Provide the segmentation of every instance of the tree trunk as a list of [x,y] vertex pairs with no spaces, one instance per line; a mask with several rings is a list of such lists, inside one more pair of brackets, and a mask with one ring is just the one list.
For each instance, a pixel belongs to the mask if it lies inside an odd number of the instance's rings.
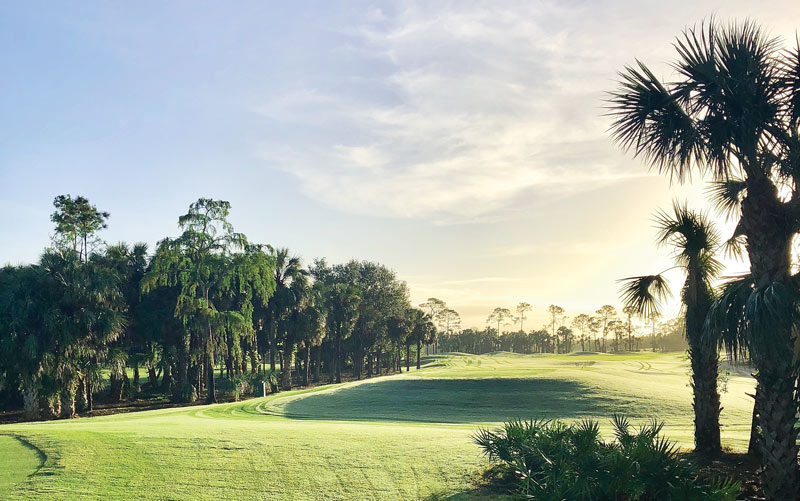
[[378,376],[382,376],[382,350],[379,348],[377,352],[376,365],[377,363],[377,370],[376,372]]
[[188,333],[184,333],[182,342],[178,350],[177,363],[177,371],[175,375],[176,383],[173,388],[173,395],[176,400],[183,402],[190,402],[192,392],[190,387],[192,384],[192,378],[189,377],[189,362],[190,336]]
[[314,358],[313,381],[315,382],[319,382],[320,378],[321,364],[322,346],[318,346],[313,350],[314,354]]
[[417,354],[416,369],[419,370],[420,368],[420,360],[421,348],[421,344],[419,340],[417,343]]
[[31,382],[25,384],[23,392],[23,404],[24,416],[26,420],[34,420],[38,419],[40,415],[38,391],[33,383]]
[[68,418],[75,417],[76,413],[76,408],[75,389],[65,391],[61,396],[61,406],[62,416]]
[[214,364],[213,357],[207,352],[205,356],[206,362],[206,367],[205,371],[208,379],[207,382],[207,403],[212,404],[217,402],[215,388],[214,368]]
[[165,389],[169,389],[172,384],[172,377],[171,366],[168,362],[164,367],[161,386]]
[[137,360],[134,365],[134,377],[132,387],[132,394],[135,400],[136,395],[138,395],[140,382],[139,364]]
[[87,410],[92,413],[93,410],[93,390],[91,382],[89,378],[86,378],[85,382],[87,402]]
[[158,385],[158,380],[155,367],[150,365],[147,369],[148,375],[148,381],[151,387],[154,388]]
[[760,434],[758,428],[758,411],[759,405],[758,403],[760,390],[758,386],[756,386],[756,391],[753,396],[754,400],[754,405],[752,415],[750,437],[748,447],[748,455],[760,458],[761,445],[760,444]]
[[342,363],[343,363],[342,356],[341,344],[342,344],[341,336],[340,334],[336,336],[336,344],[335,349],[336,353],[335,372],[336,383],[341,383],[342,381],[341,375]]
[[353,360],[353,375],[357,380],[361,380],[363,359],[362,355],[358,349],[355,349],[352,356]]
[[775,315],[765,309],[766,298],[772,297],[772,301],[780,304],[782,296],[788,296],[785,310],[795,309],[793,297],[796,293],[791,280],[791,243],[794,233],[795,217],[787,213],[787,206],[780,201],[777,190],[768,179],[748,178],[747,193],[741,204],[742,213],[741,224],[747,239],[747,249],[755,287],[753,295],[758,295],[761,306],[760,317],[764,318],[769,327],[762,327],[754,333],[756,347],[751,354],[757,370],[756,377],[761,392],[756,402],[761,435],[760,441],[763,467],[761,478],[763,491],[768,499],[800,499],[800,471],[798,467],[797,420],[797,383],[794,373],[794,336],[789,311],[782,315]]
[[109,379],[109,394],[108,401],[112,403],[116,403],[121,400],[122,386],[122,381],[118,378],[116,374],[112,372]]
[[[251,373],[256,374],[257,370],[258,357],[257,356],[259,352],[258,349],[258,331],[253,334],[252,344],[250,352],[249,351],[251,366]],[[260,326],[259,329],[260,332]]]
[[285,339],[284,342],[284,349],[281,355],[281,390],[287,391],[292,389],[292,381],[291,376],[294,363],[294,349],[295,347],[293,343],[289,342]]
[[406,371],[409,372],[410,370],[410,344],[406,344]]
[[718,369],[718,358],[716,350],[712,347],[707,346],[702,349],[690,349],[690,353],[692,369],[693,403],[695,418],[695,447],[697,452],[704,456],[715,456],[721,452],[719,416],[721,411],[719,394],[717,389]]
[[305,348],[304,359],[303,386],[308,386],[310,383],[310,378],[311,348],[312,347],[308,346]]
[[269,333],[270,367],[270,371],[275,372],[276,368],[276,352],[277,324],[274,318],[274,313],[273,313],[270,320]]

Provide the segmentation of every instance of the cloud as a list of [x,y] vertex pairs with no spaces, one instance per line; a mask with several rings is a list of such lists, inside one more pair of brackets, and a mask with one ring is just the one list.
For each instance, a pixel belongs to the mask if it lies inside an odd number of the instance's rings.
[[298,179],[305,195],[347,212],[385,216],[427,218],[441,224],[491,220],[521,197],[546,199],[575,195],[647,175],[640,162],[627,157],[609,140],[603,106],[604,91],[614,87],[615,72],[638,56],[648,61],[659,73],[672,71],[663,63],[672,57],[670,42],[680,29],[708,14],[704,5],[688,5],[676,12],[670,4],[650,5],[645,18],[631,18],[631,6],[598,2],[510,2],[498,0],[490,3],[460,2],[404,2],[385,9],[371,8],[358,13],[346,24],[330,28],[341,37],[321,57],[335,62],[312,69],[257,110],[279,130],[273,142],[261,146],[265,159]]
[[567,57],[572,41],[564,29],[556,29],[575,9],[552,4],[507,8],[493,4],[480,6],[459,3],[457,12],[444,4],[412,5],[395,13],[370,10],[357,24],[339,28],[348,41],[332,53],[355,61],[357,72],[319,75],[318,86],[290,88],[256,110],[266,118],[309,131],[306,138],[295,136],[276,151],[275,143],[262,145],[262,155],[298,179],[306,195],[348,212],[386,216],[427,217],[440,222],[463,222],[484,218],[512,203],[515,197],[533,190],[539,197],[579,192],[643,175],[641,168],[628,162],[618,165],[620,156],[604,135],[605,122],[599,109],[598,88],[585,80],[593,71],[586,58]]

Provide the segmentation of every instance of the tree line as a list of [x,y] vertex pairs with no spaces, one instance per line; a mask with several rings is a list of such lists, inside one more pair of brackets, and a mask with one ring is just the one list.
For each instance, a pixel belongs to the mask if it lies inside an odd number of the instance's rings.
[[175,402],[217,401],[217,381],[227,380],[237,394],[248,391],[291,389],[293,385],[315,382],[342,382],[344,371],[356,378],[402,370],[403,360],[408,371],[413,359],[418,369],[422,346],[435,342],[436,328],[430,311],[443,318],[438,306],[411,307],[407,285],[383,264],[358,260],[332,265],[319,258],[307,266],[287,249],[252,242],[229,223],[229,202],[202,198],[191,204],[187,213],[178,218],[179,236],[161,239],[151,255],[146,244],[105,245],[97,235],[107,224],[109,213],[97,209],[85,197],[64,195],[56,197],[52,217],[55,227],[52,244],[35,264],[0,268],[0,403],[5,407],[23,407],[26,418],[67,417],[95,408],[94,398],[100,393],[111,402],[137,397],[142,388],[168,394]]
[[[527,331],[523,329],[526,314],[534,308],[528,303],[521,301],[515,309],[516,316],[509,308],[496,307],[485,321],[487,325],[484,329],[469,328],[461,330],[447,330],[441,327],[438,332],[437,345],[440,350],[446,352],[464,352],[474,354],[483,354],[498,351],[506,351],[523,354],[544,353],[569,353],[575,350],[616,353],[646,349],[654,351],[674,351],[686,349],[687,345],[682,335],[683,323],[681,318],[663,322],[657,321],[660,317],[640,315],[634,307],[629,305],[623,308],[621,317],[614,306],[606,304],[596,310],[594,315],[580,313],[570,320],[562,306],[551,305],[546,309],[551,320],[540,328]],[[639,319],[645,320],[646,325],[640,325]],[[428,302],[441,301],[432,297]],[[510,325],[519,328],[506,330]]]

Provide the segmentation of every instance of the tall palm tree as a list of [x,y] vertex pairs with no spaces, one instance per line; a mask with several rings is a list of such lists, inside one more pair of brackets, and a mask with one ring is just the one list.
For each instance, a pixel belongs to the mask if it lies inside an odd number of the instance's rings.
[[275,291],[269,302],[270,321],[269,332],[270,358],[270,368],[274,373],[276,366],[276,361],[278,334],[279,329],[284,329],[292,305],[297,303],[297,293],[305,287],[307,272],[303,269],[301,259],[296,256],[291,256],[287,248],[279,248],[274,252],[275,264],[274,278],[275,282]]
[[[681,294],[685,319],[685,334],[689,347],[689,356],[692,370],[693,404],[695,416],[695,446],[698,453],[707,456],[718,454],[721,450],[719,416],[721,410],[719,393],[717,389],[718,367],[718,354],[716,344],[708,336],[704,336],[704,323],[714,298],[712,282],[720,273],[721,265],[714,255],[720,243],[719,235],[704,213],[693,212],[685,206],[674,203],[673,214],[659,212],[657,218],[658,244],[671,244],[676,250],[675,259],[678,267],[684,271],[686,277]],[[623,279],[622,298],[629,310],[648,318],[659,311],[659,302],[670,293],[665,278],[661,274]]]
[[723,26],[713,20],[698,29],[686,30],[675,45],[679,58],[672,64],[679,75],[678,82],[664,83],[643,63],[624,69],[618,89],[610,95],[613,137],[622,147],[644,158],[652,167],[684,182],[692,173],[709,174],[717,184],[729,186],[731,206],[740,213],[732,244],[746,244],[753,282],[747,308],[751,354],[763,398],[759,422],[762,433],[763,488],[770,499],[796,499],[800,494],[800,471],[798,467],[796,374],[793,347],[798,293],[791,280],[791,239],[800,229],[800,47],[786,51],[779,40],[769,36],[751,21]]

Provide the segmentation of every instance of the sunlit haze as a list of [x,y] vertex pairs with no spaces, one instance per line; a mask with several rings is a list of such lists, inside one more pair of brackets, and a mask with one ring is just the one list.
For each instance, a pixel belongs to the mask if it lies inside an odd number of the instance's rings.
[[[492,308],[531,302],[530,327],[540,327],[550,304],[562,305],[570,317],[609,303],[619,307],[617,278],[659,272],[671,266],[670,250],[654,246],[653,213],[678,197],[698,209],[706,209],[702,182],[680,189],[613,144],[603,102],[624,66],[640,59],[670,78],[674,38],[681,30],[712,15],[721,20],[752,18],[786,40],[794,40],[800,2],[771,2],[767,13],[757,1],[670,2],[366,2],[264,3],[215,4],[146,2],[124,3],[6,3],[0,7],[0,116],[0,203],[2,207],[0,263],[33,263],[49,241],[53,197],[60,194],[83,195],[111,216],[103,240],[150,243],[177,233],[177,219],[198,196],[230,200],[232,224],[252,240],[288,248],[308,262],[320,256],[335,264],[353,258],[380,261],[408,282],[414,304],[436,296],[461,314],[463,327],[483,327]],[[680,288],[680,272],[670,272],[673,291]],[[744,267],[727,261],[731,275]],[[677,314],[677,297],[667,315]]]

